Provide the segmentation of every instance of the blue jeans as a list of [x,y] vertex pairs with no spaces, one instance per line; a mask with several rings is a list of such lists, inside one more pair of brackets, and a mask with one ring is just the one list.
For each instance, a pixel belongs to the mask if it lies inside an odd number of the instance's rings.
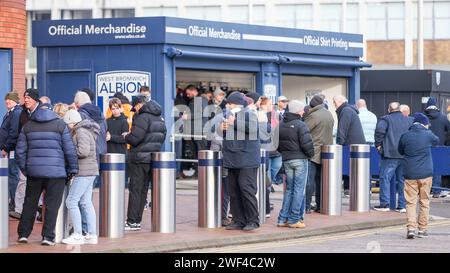
[[278,157],[270,157],[268,161],[267,172],[268,170],[268,177],[270,178],[270,182],[274,184],[275,180],[277,174],[281,168],[282,164],[282,157],[280,156],[276,156]]
[[9,159],[8,162],[8,187],[9,195],[10,203],[9,201],[10,208],[14,209],[15,205],[15,196],[16,190],[19,180],[19,168],[17,163],[15,159]]
[[278,220],[279,223],[283,223],[294,224],[301,220],[303,220],[305,204],[305,197],[306,183],[308,175],[308,159],[296,159],[283,162],[286,174],[286,190],[284,194],[283,199],[282,208],[279,215]]
[[81,214],[85,215],[87,227],[87,232],[92,235],[96,235],[96,216],[94,207],[92,199],[93,184],[96,176],[78,176],[74,178],[74,179],[70,188],[68,196],[66,200],[66,205],[69,211],[70,216],[72,220],[75,233],[82,234],[82,219]]
[[[402,163],[402,159],[381,158],[380,175],[380,206],[388,206],[392,209],[398,208],[406,208],[406,201],[404,195],[404,184]],[[396,203],[396,194],[398,191],[398,206]]]
[[[442,183],[442,177],[443,176],[435,174],[437,175],[433,175],[432,187],[441,187]],[[431,192],[433,194],[440,194],[441,192],[441,190],[437,189],[432,189]]]

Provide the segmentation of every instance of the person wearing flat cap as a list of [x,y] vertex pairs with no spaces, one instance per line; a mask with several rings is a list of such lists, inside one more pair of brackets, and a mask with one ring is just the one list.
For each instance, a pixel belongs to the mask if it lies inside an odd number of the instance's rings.
[[[407,225],[407,239],[413,239],[416,235],[416,229],[418,226],[418,231],[417,236],[421,238],[428,236],[427,228],[428,224],[430,204],[430,194],[432,185],[433,171],[433,162],[432,158],[431,147],[436,146],[439,142],[439,138],[429,129],[431,123],[427,116],[421,113],[414,113],[414,122],[407,132],[401,136],[398,147],[398,153],[405,157],[402,159],[403,173],[405,179],[404,192],[406,203]],[[417,200],[420,206],[418,220],[416,218]]]
[[286,96],[279,96],[278,98],[277,107],[277,111],[279,115],[280,121],[283,119],[287,105],[288,105],[289,101]]
[[246,108],[247,104],[244,98],[244,95],[238,92],[234,92],[229,95],[227,99],[227,109],[223,117],[223,121],[217,129],[218,134],[223,136],[223,167],[228,170],[228,175],[229,191],[231,199],[230,204],[232,215],[232,223],[225,228],[228,230],[239,230],[250,231],[259,228],[259,218],[257,201],[256,197],[257,189],[257,172],[260,162],[260,141],[258,135],[258,120],[255,113]]
[[7,111],[3,119],[0,129],[0,145],[2,152],[2,157],[6,157],[9,158],[8,163],[8,190],[10,202],[9,203],[9,211],[15,211],[15,196],[16,190],[19,180],[19,169],[14,158],[14,153],[18,138],[19,133],[18,129],[19,125],[19,119],[22,109],[20,105],[20,101],[18,93],[14,92],[8,92],[5,97],[5,103]]

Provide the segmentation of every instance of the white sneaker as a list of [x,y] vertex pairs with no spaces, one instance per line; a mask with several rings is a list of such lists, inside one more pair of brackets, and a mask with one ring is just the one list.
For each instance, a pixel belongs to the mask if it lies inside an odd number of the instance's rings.
[[82,245],[86,242],[85,241],[84,237],[80,234],[76,233],[72,233],[70,236],[62,240],[63,245],[64,244],[73,245]]
[[87,244],[98,244],[98,237],[97,235],[93,235],[87,234],[88,235],[84,236],[84,243]]
[[398,208],[394,211],[401,213],[406,213],[406,211],[407,213],[406,208]]

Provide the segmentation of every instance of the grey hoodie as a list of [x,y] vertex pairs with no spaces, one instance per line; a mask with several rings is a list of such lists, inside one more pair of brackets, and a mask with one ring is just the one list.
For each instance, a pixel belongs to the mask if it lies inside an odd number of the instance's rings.
[[92,121],[89,119],[85,119],[80,122],[76,124],[72,131],[72,136],[75,147],[77,151],[79,169],[78,176],[95,176],[99,175],[98,164],[96,154],[96,140],[100,133],[100,127],[97,123]]

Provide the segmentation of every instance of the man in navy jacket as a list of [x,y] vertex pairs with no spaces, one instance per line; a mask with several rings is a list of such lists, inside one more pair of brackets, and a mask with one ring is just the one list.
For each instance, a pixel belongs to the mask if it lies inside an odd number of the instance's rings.
[[433,170],[433,164],[431,151],[431,147],[438,144],[439,138],[429,130],[430,122],[428,118],[423,113],[416,113],[414,116],[414,122],[408,132],[402,135],[399,142],[398,151],[404,157],[403,162],[405,182],[405,187],[404,191],[407,204],[406,208],[407,212],[407,239],[413,239],[415,235],[415,230],[417,226],[416,212],[418,197],[420,206],[418,224],[418,237],[424,237],[428,236],[427,229],[429,214],[430,190],[432,186]]
[[259,227],[259,218],[257,201],[256,197],[257,189],[257,170],[260,164],[260,141],[258,135],[258,121],[255,113],[244,108],[247,104],[242,94],[238,92],[234,92],[227,97],[228,106],[228,110],[219,129],[219,134],[223,136],[223,167],[228,169],[228,180],[231,199],[230,204],[233,217],[233,223],[225,228],[228,230],[239,230],[250,231]]
[[[22,172],[27,178],[27,185],[24,205],[18,229],[19,243],[27,243],[29,236],[32,232],[40,195],[45,190],[45,200],[46,210],[44,224],[42,231],[42,245],[54,245],[55,228],[58,211],[61,204],[67,177],[72,176],[78,173],[78,162],[77,154],[71,136],[67,127],[63,120],[58,117],[54,112],[46,109],[37,109],[31,116],[29,121],[24,125],[20,134],[16,149],[16,155],[19,166]],[[30,105],[37,102],[39,98],[33,93],[29,93],[25,92],[25,104],[28,109],[33,109]]]
[[9,204],[9,211],[14,211],[15,207],[15,196],[17,185],[19,181],[19,169],[16,163],[15,156],[14,154],[19,132],[18,130],[19,124],[19,118],[23,108],[19,105],[20,101],[18,93],[14,92],[8,92],[5,97],[5,101],[6,107],[8,111],[5,115],[2,123],[0,129],[0,145],[2,152],[2,157],[8,157],[8,187],[10,201]]
[[[406,204],[403,191],[404,187],[403,175],[403,171],[401,163],[403,156],[398,151],[398,146],[399,140],[402,134],[406,133],[411,125],[411,120],[400,112],[400,103],[396,102],[389,103],[388,115],[384,116],[378,121],[375,133],[375,146],[380,154],[381,155],[380,178],[380,205],[374,207],[375,210],[382,211],[388,211],[391,209],[403,213],[407,212],[405,208]],[[396,193],[398,190],[398,206],[396,203]]]

